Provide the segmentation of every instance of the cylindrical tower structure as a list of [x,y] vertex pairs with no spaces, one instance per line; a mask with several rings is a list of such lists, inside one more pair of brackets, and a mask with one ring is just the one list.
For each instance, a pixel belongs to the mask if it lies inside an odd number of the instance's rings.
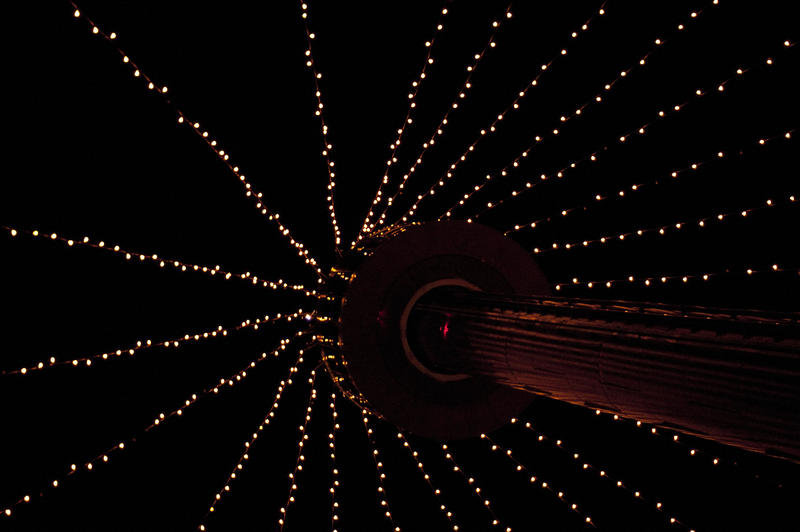
[[483,376],[514,388],[672,428],[750,450],[800,460],[800,328],[797,315],[765,313],[631,302],[498,295],[441,288],[416,304],[410,318],[408,336],[413,337],[416,348],[440,370]]
[[528,405],[535,394],[626,416],[744,448],[800,461],[800,328],[797,315],[552,297],[549,283],[529,253],[501,234],[477,224],[450,221],[389,228],[364,241],[332,270],[327,287],[336,317],[322,333],[327,367],[343,391],[363,407],[414,433],[443,440],[474,436],[498,428]]

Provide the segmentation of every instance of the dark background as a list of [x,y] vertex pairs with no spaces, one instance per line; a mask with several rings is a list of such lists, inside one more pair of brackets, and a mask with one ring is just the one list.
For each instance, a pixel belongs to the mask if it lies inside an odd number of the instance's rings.
[[[494,139],[482,143],[444,192],[422,204],[419,219],[435,218],[488,172],[499,169],[538,135],[558,125],[558,117],[594,97],[621,69],[631,67],[660,37],[669,41],[597,105],[538,147],[520,169],[485,189],[463,216],[539,174],[609,144],[601,160],[493,212],[482,221],[500,229],[586,203],[595,193],[654,180],[709,154],[744,152],[628,200],[609,201],[514,237],[529,249],[748,208],[799,191],[795,141],[778,140],[758,149],[756,139],[781,135],[797,126],[796,48],[782,47],[798,33],[789,2],[638,2],[609,0],[604,16],[573,44],[568,35],[598,10],[599,2],[520,3],[473,77],[473,89],[408,186],[415,194],[426,189],[552,56],[568,45],[569,55],[556,61]],[[316,281],[270,224],[254,209],[224,165],[118,57],[115,49],[74,18],[68,2],[27,2],[3,8],[4,148],[0,224],[79,239],[86,235],[141,252],[311,285]],[[326,212],[324,163],[298,3],[94,2],[79,5],[155,82],[168,85],[171,100],[212,134],[298,237],[327,268],[336,261]],[[582,409],[537,400],[524,419],[648,497],[644,503],[574,463],[570,456],[512,426],[495,437],[607,530],[662,530],[672,514],[696,530],[797,530],[798,467],[683,437],[684,444]],[[104,352],[146,338],[166,338],[314,305],[309,300],[220,279],[127,262],[107,252],[6,235],[1,238],[2,369]],[[89,460],[220,377],[234,372],[295,329],[281,325],[186,345],[178,350],[151,349],[130,360],[114,360],[86,368],[56,368],[40,374],[0,376],[0,507],[63,476],[69,464]],[[196,527],[273,398],[293,354],[284,357],[264,363],[233,389],[196,405],[94,471],[77,475],[0,522],[8,530],[182,530]],[[311,3],[311,23],[337,174],[337,215],[348,243],[367,211],[407,104],[408,83],[417,75],[441,7],[438,2],[359,2]],[[797,205],[781,206],[711,227],[543,255],[540,262],[553,282],[646,275],[721,272],[711,282],[571,290],[564,295],[643,299],[797,311],[798,294]],[[210,520],[208,530],[260,530],[274,526],[286,499],[308,385],[302,377],[286,393],[275,423],[262,434],[247,467]],[[399,153],[400,169],[407,167],[455,94],[471,56],[481,50],[506,3],[452,2],[419,98],[416,119]],[[582,519],[547,491],[532,488],[481,441],[454,443],[455,455],[491,498],[500,522],[517,530],[583,528]],[[375,476],[358,413],[353,406],[339,402],[340,530],[389,529],[375,501]],[[307,461],[286,530],[314,530],[329,526],[328,380],[321,372]],[[388,425],[376,424],[376,437],[385,458],[389,504],[403,530],[444,530],[448,525]],[[487,530],[487,516],[440,457],[437,443],[411,439],[463,530]],[[695,89],[711,89],[747,64],[756,69],[621,146],[613,139],[655,117],[655,110],[693,99]],[[775,262],[788,271],[747,277],[744,268],[767,269]],[[391,213],[397,216],[410,205],[407,193]],[[674,29],[681,21],[690,29],[676,38]],[[705,9],[691,24],[688,13]],[[657,499],[668,513],[653,511]]]

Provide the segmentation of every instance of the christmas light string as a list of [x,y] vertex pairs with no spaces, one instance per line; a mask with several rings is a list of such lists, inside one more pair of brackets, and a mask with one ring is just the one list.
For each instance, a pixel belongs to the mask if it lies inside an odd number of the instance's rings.
[[336,182],[335,162],[332,157],[333,146],[328,137],[328,126],[325,121],[323,110],[324,106],[322,99],[320,83],[322,75],[317,67],[313,57],[312,43],[316,37],[315,33],[311,32],[309,22],[309,9],[308,0],[300,0],[301,13],[306,37],[307,47],[304,53],[306,60],[306,65],[311,71],[314,82],[316,102],[315,116],[319,119],[323,144],[322,155],[325,161],[328,180],[326,199],[334,236],[334,247],[338,254],[341,241],[341,234],[337,220],[334,197]]
[[298,490],[297,481],[298,475],[303,469],[303,462],[305,461],[304,448],[305,444],[309,441],[309,436],[307,433],[308,425],[310,424],[316,393],[315,383],[316,379],[316,371],[312,370],[308,381],[310,385],[310,392],[309,397],[305,411],[305,415],[303,424],[299,426],[300,436],[298,442],[298,454],[293,472],[289,474],[290,484],[288,498],[285,506],[280,508],[280,517],[278,521],[279,526],[279,530],[283,531],[288,515],[288,510],[290,506],[295,500],[294,492]]
[[[280,381],[273,401],[267,413],[252,435],[249,440],[244,443],[244,450],[225,482],[223,486],[215,495],[209,508],[202,518],[198,528],[201,531],[206,531],[207,527],[202,521],[205,521],[211,513],[216,511],[216,507],[224,496],[230,492],[233,483],[241,473],[250,457],[254,445],[266,426],[268,426],[275,417],[282,395],[289,386],[293,384],[291,374],[285,379]],[[298,367],[302,360],[298,360],[294,367]]]
[[[459,90],[457,95],[446,111],[430,139],[422,144],[422,148],[413,164],[403,176],[401,181],[392,197],[388,199],[386,204],[377,219],[385,221],[388,210],[403,191],[407,180],[419,167],[427,150],[436,143],[436,138],[442,135],[452,112],[459,108],[459,102],[464,99],[472,86],[471,81],[473,73],[489,50],[496,47],[495,37],[502,25],[503,17],[492,22],[492,30],[489,40],[481,51],[473,56],[474,62],[466,67],[467,75]],[[360,233],[370,233],[376,225],[368,220],[362,226]],[[510,3],[504,13],[504,19],[512,18]],[[363,236],[359,234],[356,240],[361,240]]]
[[568,502],[563,491],[556,491],[548,482],[543,480],[535,475],[523,464],[514,456],[511,449],[505,449],[485,434],[481,434],[480,438],[488,443],[492,452],[499,452],[504,455],[515,464],[515,470],[529,476],[529,483],[534,485],[551,493],[561,502],[568,506],[570,510],[575,512],[580,515],[585,523],[592,528],[596,527],[590,516],[586,515],[579,509],[577,504]]
[[[556,171],[549,174],[544,173],[540,174],[538,182],[528,181],[518,189],[513,191],[506,197],[493,202],[487,202],[484,208],[476,213],[472,218],[468,218],[467,221],[473,221],[495,208],[510,200],[530,191],[543,182],[555,178],[561,180],[570,170],[575,168],[580,164],[597,162],[600,154],[606,151],[613,145],[624,144],[632,137],[643,136],[648,132],[653,125],[665,118],[673,116],[684,109],[689,105],[711,94],[722,93],[728,84],[750,72],[755,71],[754,67],[738,68],[732,76],[714,84],[713,88],[707,90],[697,89],[690,98],[680,103],[667,108],[661,108],[655,113],[656,117],[618,136],[616,140],[575,159],[567,165]],[[466,195],[441,216],[448,217],[447,212],[452,213],[454,209],[462,206],[478,192],[483,189],[490,180],[485,180],[482,184],[474,186],[472,191]],[[775,60],[771,57],[767,57],[763,62],[764,65],[771,66],[775,64]],[[787,49],[795,47],[794,42],[785,40],[782,47]]]
[[290,313],[284,314],[278,313],[273,316],[268,315],[258,318],[245,320],[234,326],[224,327],[220,325],[215,328],[202,332],[178,336],[171,339],[154,341],[150,339],[136,341],[134,346],[123,349],[117,349],[98,354],[65,359],[61,360],[53,356],[27,367],[1,371],[0,375],[8,375],[17,374],[26,375],[49,368],[62,366],[75,367],[89,367],[98,362],[125,356],[126,358],[135,355],[140,351],[155,347],[176,348],[187,342],[195,342],[219,336],[225,337],[230,332],[248,329],[258,330],[259,326],[280,322],[290,323],[294,320],[301,320],[310,321],[316,318],[311,314],[304,314],[302,308]]
[[641,501],[649,507],[658,512],[664,513],[669,524],[686,527],[690,532],[694,532],[694,528],[693,530],[672,515],[667,513],[662,502],[656,499],[651,499],[644,495],[639,491],[629,487],[626,483],[606,470],[581,460],[582,455],[574,449],[568,449],[565,443],[559,439],[554,439],[539,431],[533,428],[531,422],[523,422],[513,417],[510,422],[514,425],[522,427],[524,431],[532,433],[538,442],[546,442],[570,456],[572,460],[581,470],[593,473],[599,477],[607,480],[615,487],[626,491],[633,499]]
[[159,85],[144,73],[134,61],[119,47],[114,43],[118,36],[113,32],[108,34],[80,10],[74,2],[70,1],[73,11],[73,17],[77,20],[81,20],[87,23],[92,33],[102,38],[116,50],[123,63],[129,66],[134,78],[141,78],[145,83],[148,89],[158,94],[176,113],[178,123],[187,125],[197,136],[203,140],[222,162],[237,178],[245,191],[245,195],[251,199],[256,207],[280,232],[296,250],[305,263],[315,271],[318,281],[322,282],[322,271],[317,262],[302,243],[294,239],[291,235],[288,228],[281,222],[279,213],[267,208],[262,199],[263,194],[255,190],[244,174],[240,172],[239,167],[230,162],[230,156],[225,150],[218,148],[218,142],[211,137],[209,132],[200,127],[199,122],[190,120],[174,103],[168,95],[168,89],[166,85]]
[[328,435],[329,442],[328,444],[331,463],[331,485],[330,489],[331,499],[331,532],[338,532],[337,526],[339,519],[338,511],[339,505],[336,496],[336,490],[339,486],[339,471],[337,467],[336,456],[336,432],[340,429],[340,425],[338,421],[338,414],[336,410],[336,393],[331,393],[329,406],[331,414],[331,430]]
[[[365,409],[361,409],[361,416],[368,442],[369,451],[375,467],[378,483],[377,489],[379,504],[385,516],[391,525],[393,532],[401,532],[401,529],[395,521],[388,502],[388,495],[386,491],[384,482],[386,475],[383,471],[384,463],[380,460],[378,450],[374,439],[373,430],[369,424],[368,411]],[[358,404],[354,401],[351,401],[357,408]]]
[[608,288],[617,287],[624,284],[649,287],[668,283],[675,280],[685,283],[692,281],[707,281],[725,276],[735,275],[740,276],[748,276],[771,274],[782,272],[794,272],[800,275],[800,268],[791,268],[781,267],[778,263],[774,263],[770,266],[756,267],[746,267],[729,268],[722,271],[699,273],[695,272],[689,273],[683,273],[632,275],[622,278],[587,281],[574,277],[568,282],[560,282],[554,285],[556,290],[573,287],[590,288],[588,289],[604,287]]
[[[425,192],[418,195],[416,201],[400,218],[404,222],[415,216],[417,210],[421,202],[427,197],[435,195],[438,188],[443,188],[454,176],[455,172],[461,163],[465,162],[472,152],[474,152],[480,141],[494,134],[503,122],[503,120],[520,107],[520,103],[530,90],[539,85],[541,78],[558,59],[568,54],[568,48],[561,48],[559,53],[549,59],[539,67],[539,71],[530,82],[526,83],[522,90],[518,92],[514,100],[500,112],[488,127],[480,130],[478,135],[468,146],[450,165],[444,175]],[[592,23],[596,17],[606,14],[605,6],[608,2],[604,1],[594,14],[587,19],[580,27],[579,31],[572,32],[570,37],[575,40],[581,33],[588,31],[589,27],[593,27]],[[581,107],[577,112],[579,116],[588,104]],[[607,85],[609,89],[619,80],[615,80]],[[646,58],[651,52],[645,55]],[[622,74],[623,77],[628,74]]]
[[[71,464],[66,472],[51,481],[37,492],[27,493],[6,507],[0,515],[10,517],[18,506],[32,502],[36,497],[41,498],[51,490],[59,487],[67,479],[83,471],[92,471],[98,466],[108,462],[116,454],[130,447],[141,435],[148,433],[162,425],[169,419],[182,416],[184,412],[195,404],[202,398],[212,395],[217,395],[225,388],[234,386],[248,376],[248,370],[254,367],[269,356],[264,352],[258,358],[253,360],[245,367],[226,378],[221,378],[215,383],[192,395],[178,407],[168,412],[161,412],[152,423],[140,431],[138,435],[118,442],[101,453],[84,462]],[[294,339],[307,334],[305,331],[299,331],[292,337],[284,338],[272,353],[275,358],[289,346]],[[300,349],[297,361],[289,370],[290,376],[297,372],[297,365],[303,362],[303,353],[309,346]]]
[[[566,123],[579,119],[590,106],[599,104],[605,101],[605,97],[623,80],[632,74],[639,68],[649,64],[648,60],[654,52],[663,46],[673,38],[659,37],[652,40],[653,46],[649,49],[632,65],[622,70],[610,81],[604,83],[601,89],[589,100],[579,105],[570,113],[561,114],[555,126],[550,128],[553,136],[559,135]],[[435,194],[437,187],[442,188],[451,180],[459,163],[465,161],[468,154],[487,131],[481,129],[481,135],[460,158],[452,164],[448,172],[426,192],[418,197],[417,202],[404,214],[404,219],[414,217],[417,208],[424,198]],[[500,170],[485,176],[486,182],[496,177],[506,176],[513,168],[517,168],[532,152],[538,146],[549,136],[544,133],[535,136],[528,148],[517,156],[513,161]],[[690,20],[695,20],[703,13],[703,9],[696,11],[692,11],[689,16]],[[451,215],[456,206],[455,205],[437,219],[441,220]],[[678,33],[688,27],[683,24],[678,24]],[[505,113],[498,116],[497,123],[504,117]],[[713,0],[711,5],[717,5],[720,0]],[[489,129],[489,133],[494,131],[494,125]],[[566,48],[561,51],[566,56]],[[605,12],[601,6],[600,13]],[[469,198],[465,195],[464,200]]]
[[[232,387],[243,380],[248,376],[247,370],[256,367],[265,360],[269,358],[268,352],[262,352],[259,357],[250,361],[247,365],[227,378],[220,378],[218,384],[206,388],[199,393],[193,394],[190,400],[188,398],[184,403],[184,407],[190,406],[203,397],[214,394],[219,394],[221,390],[226,387]],[[276,348],[271,351],[272,358],[278,358],[290,345],[294,340],[311,333],[305,331],[298,331],[292,336],[281,339]],[[145,429],[147,433],[171,417],[183,415],[181,409],[177,409],[167,414],[162,413],[156,418],[152,424]],[[298,359],[294,366],[290,367],[290,374],[298,372],[297,366],[304,361],[303,357],[305,350],[313,345],[309,343],[299,350]]]
[[403,432],[397,432],[397,438],[402,441],[403,448],[406,448],[416,464],[418,470],[430,488],[439,505],[439,509],[446,518],[450,525],[453,531],[458,531],[460,528],[456,521],[456,518],[452,511],[447,508],[442,499],[441,490],[435,487],[431,476],[424,470],[423,465],[419,458],[419,454],[416,450],[412,449],[408,441]]
[[[423,82],[427,78],[427,67],[435,62],[432,56],[437,34],[444,29],[444,18],[448,13],[448,8],[441,8],[440,16],[435,25],[435,30],[431,38],[424,43],[427,52],[419,75],[412,81],[410,90],[408,94],[409,105],[401,126],[396,131],[397,137],[390,145],[390,155],[385,164],[386,166],[384,173],[371,204],[367,215],[362,223],[362,226],[357,237],[360,236],[374,214],[373,208],[380,203],[383,193],[383,186],[388,184],[390,167],[397,162],[396,152],[402,142],[402,138],[406,130],[413,122],[413,112],[416,107],[416,98]],[[351,244],[351,248],[357,244],[355,239]]]
[[[333,197],[332,199],[333,192],[333,188],[335,185],[333,182],[333,175],[329,175],[329,188],[331,196],[328,200],[330,205],[330,210],[333,211]],[[337,223],[336,225],[335,213],[332,212],[332,221],[336,235],[337,246],[339,242],[339,233]],[[312,384],[312,396],[310,400],[309,406],[307,411],[308,413],[306,417],[306,422],[310,421],[311,406],[311,401],[314,397],[313,392],[313,380],[309,380]],[[151,427],[159,424],[160,419],[162,423],[164,419],[164,414],[161,414],[160,418],[155,421],[154,425],[151,426]],[[108,39],[112,40],[116,39],[116,35],[112,33],[109,37],[104,34],[101,35]],[[101,33],[96,26],[95,26],[89,21],[92,25],[93,31],[94,34],[98,34]],[[384,209],[384,211],[381,216],[380,221],[377,223],[383,223],[383,222],[385,218],[386,209]],[[227,155],[220,151],[218,154],[221,157],[225,156],[223,160],[227,161]],[[149,83],[149,85],[150,85],[154,85],[152,84],[154,83],[150,82],[149,78],[144,77],[145,81]],[[150,257],[140,256],[140,260],[144,261],[142,260],[150,259]],[[135,74],[135,78],[136,77],[144,76],[143,75],[139,73],[138,68],[137,69],[137,74]],[[79,17],[81,16],[76,7],[76,12],[75,16]],[[124,443],[120,443],[119,445],[119,449],[125,448],[124,447]],[[303,438],[301,438],[300,442],[300,446],[302,450],[303,442]],[[107,456],[103,454],[103,461],[107,461]],[[316,268],[317,273],[321,275],[321,270],[318,268]],[[242,378],[247,375],[238,375],[236,380],[238,381],[239,379],[238,377],[242,377]],[[158,89],[158,87],[153,87],[151,86],[149,89],[154,90]],[[88,465],[88,469],[90,470],[92,469],[91,464],[90,462]],[[28,498],[27,495],[24,499],[24,503],[28,501]],[[163,89],[162,93],[166,93],[166,87],[163,87]],[[321,111],[322,107],[321,101],[319,103],[319,108]],[[181,410],[177,410],[177,415],[181,415]],[[302,250],[303,248],[302,243],[298,249]],[[217,273],[226,273],[221,271],[217,269]],[[305,13],[305,4],[303,4],[304,15]],[[278,397],[282,389],[283,388],[279,388],[279,390]],[[216,275],[213,271],[209,274],[212,275]],[[156,256],[153,256],[152,260],[156,260]],[[217,389],[215,388],[213,393],[217,393]],[[292,489],[291,491],[290,489],[290,501],[291,499]],[[319,99],[319,91],[317,91],[317,96]],[[397,144],[399,144],[400,139],[398,136],[398,140]],[[390,202],[388,206],[387,204],[387,210],[390,205],[392,204]],[[335,409],[334,411],[334,423],[335,421]],[[416,458],[416,453],[414,452],[413,456]],[[251,187],[247,187],[248,189],[248,195],[250,195],[249,192],[249,188]],[[234,384],[231,382],[228,383],[232,386]],[[334,500],[334,507],[336,507],[335,501],[335,497]],[[311,263],[315,265],[316,267],[316,265],[315,261]],[[775,271],[778,271],[778,268],[774,268]],[[262,195],[258,194],[258,198],[262,197],[260,196]],[[791,201],[795,201],[793,196]],[[294,245],[295,243],[292,239],[292,244]],[[366,416],[364,420],[366,426]],[[405,447],[408,447],[407,441],[406,443]],[[694,456],[694,452],[691,452],[692,456]],[[283,523],[281,523],[281,528],[283,528]],[[324,121],[323,124],[323,130],[325,129],[324,125]],[[327,146],[327,140],[325,139],[324,139],[326,143]],[[762,208],[767,208],[765,207],[759,207],[759,209]],[[296,467],[295,472],[295,473],[298,471]],[[195,125],[195,129],[199,128]],[[195,270],[197,270],[197,266],[195,266]],[[253,281],[254,285],[257,281]],[[187,340],[190,338],[185,338],[183,339]],[[417,461],[420,466],[421,469],[421,464]],[[56,482],[55,486],[59,485]],[[457,530],[457,527],[454,527],[455,530]],[[310,49],[310,42],[309,44],[309,51]],[[432,139],[431,144],[433,144],[433,140]],[[182,270],[184,271],[187,269],[185,268]],[[189,404],[189,402],[187,402],[187,407]],[[261,427],[259,427],[259,432],[261,429]],[[426,476],[426,480],[428,480],[427,475]],[[7,510],[5,511],[11,513],[9,512],[11,511]],[[393,152],[391,153],[394,153],[394,149],[393,147]],[[418,162],[422,162],[419,160],[418,158]],[[265,211],[264,214],[268,214]],[[281,230],[283,230],[283,227],[281,227]],[[73,244],[67,244],[71,246]],[[747,273],[750,273],[749,269]],[[257,324],[255,328],[259,328],[257,326]],[[141,346],[137,346],[137,350],[139,347]],[[289,383],[291,383],[291,380],[289,380]],[[397,437],[400,437],[399,433]],[[463,475],[463,471],[459,471],[462,473]],[[431,487],[433,488],[433,486],[431,483]],[[200,530],[203,530],[202,526]],[[206,272],[205,268],[203,271]],[[758,272],[752,272],[755,273],[760,273]],[[196,336],[194,339],[197,340]],[[277,216],[275,218],[277,221]],[[254,439],[255,437],[255,432],[254,434]],[[402,189],[402,186],[399,188]],[[141,258],[141,257],[145,257],[146,258]],[[146,346],[149,347],[149,344]],[[302,469],[302,466],[299,467]],[[324,155],[328,155],[326,154],[324,153]],[[330,172],[330,168],[329,166],[329,170]],[[308,259],[306,262],[308,263]],[[559,288],[557,285],[557,289]],[[334,408],[333,406],[330,408]],[[366,414],[366,410],[364,413]],[[267,419],[267,423],[269,422]],[[335,463],[334,461],[334,465],[335,467]],[[135,441],[135,438],[134,440],[131,441]],[[789,46],[788,43],[787,46]],[[280,348],[283,349],[283,347]],[[435,491],[438,492],[438,490]],[[319,78],[314,78],[317,79]],[[404,181],[405,183],[405,178]],[[395,197],[397,196],[396,194]],[[741,215],[744,216],[746,215]],[[287,234],[289,233],[284,233]],[[302,355],[302,350],[301,353]],[[68,363],[70,362],[65,362]],[[299,460],[298,463],[299,465]],[[290,477],[291,479],[291,474]],[[588,518],[587,521],[588,523]]]
[[797,195],[792,194],[779,197],[777,200],[769,199],[762,201],[759,205],[735,211],[719,212],[689,221],[684,220],[667,224],[617,233],[612,236],[607,236],[592,238],[570,243],[559,242],[553,242],[550,247],[541,248],[535,247],[532,252],[538,254],[560,250],[565,250],[589,247],[593,244],[606,244],[612,242],[625,241],[629,242],[640,236],[655,234],[664,235],[692,227],[697,228],[703,228],[734,219],[751,219],[750,214],[781,205],[797,205]]
[[[632,423],[639,429],[646,429],[645,431],[649,436],[666,440],[675,446],[681,448],[681,452],[686,456],[693,460],[704,460],[715,469],[727,468],[732,471],[741,476],[761,480],[760,476],[751,472],[745,472],[737,462],[720,458],[717,454],[707,452],[698,447],[687,444],[678,433],[648,424],[642,421],[612,413],[602,411],[598,409],[594,411],[597,416],[606,415],[613,423],[626,422]],[[779,484],[771,487],[783,487]]]
[[[635,192],[639,192],[643,189],[647,190],[656,186],[674,182],[685,175],[690,175],[716,160],[729,160],[729,153],[741,157],[748,152],[742,148],[734,150],[716,151],[713,155],[701,160],[697,160],[684,166],[676,167],[664,174],[669,177],[656,178],[646,182],[639,182],[625,187],[613,192],[602,191],[592,194],[592,201],[581,205],[560,210],[558,213],[520,224],[516,224],[503,233],[507,235],[530,228],[535,229],[540,227],[543,223],[552,221],[559,218],[565,217],[574,212],[586,211],[592,206],[609,199],[625,200],[631,198]],[[763,147],[776,140],[785,139],[795,139],[795,129],[791,129],[783,134],[766,137],[758,137],[754,143],[756,148]]]
[[253,275],[249,272],[237,273],[222,270],[219,265],[211,266],[200,265],[163,257],[157,254],[147,254],[124,249],[117,245],[111,245],[102,240],[93,241],[87,236],[80,238],[73,239],[65,237],[57,233],[49,233],[36,230],[29,230],[0,225],[0,229],[6,230],[11,237],[26,236],[64,244],[69,247],[82,246],[115,253],[129,261],[142,263],[146,262],[155,263],[161,268],[170,268],[183,272],[197,272],[218,278],[244,280],[253,285],[274,290],[280,290],[295,291],[302,295],[319,299],[325,299],[315,289],[309,290],[301,284],[290,284],[281,279],[277,281],[268,281]]
[[[468,476],[460,465],[456,461],[447,443],[441,446],[445,458],[452,466],[452,470],[460,475],[469,488],[480,501],[483,508],[485,508],[490,517],[490,522],[493,527],[501,527],[500,523],[491,506],[491,501],[482,494],[482,489],[478,486],[474,477]],[[504,532],[512,532],[512,527],[506,527]]]

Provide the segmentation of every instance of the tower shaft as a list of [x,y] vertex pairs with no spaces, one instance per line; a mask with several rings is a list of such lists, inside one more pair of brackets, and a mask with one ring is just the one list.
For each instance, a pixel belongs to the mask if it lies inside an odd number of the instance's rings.
[[420,299],[411,313],[406,334],[414,349],[440,372],[477,376],[518,389],[668,427],[746,449],[781,456],[800,462],[800,325],[797,314],[766,313],[644,303],[491,294],[455,289],[439,289]]

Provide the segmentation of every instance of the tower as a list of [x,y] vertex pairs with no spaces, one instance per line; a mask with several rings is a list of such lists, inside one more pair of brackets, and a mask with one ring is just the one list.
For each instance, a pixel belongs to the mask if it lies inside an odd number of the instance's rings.
[[[584,7],[522,3],[504,20],[506,4],[481,4],[472,11],[420,2],[417,11],[404,3],[389,16],[351,4],[235,6],[154,5],[142,9],[99,3],[49,10],[23,4],[8,7],[17,45],[7,49],[11,85],[17,89],[6,130],[16,133],[8,161],[25,165],[4,181],[2,250],[8,318],[0,388],[9,411],[0,511],[10,505],[9,528],[57,518],[60,527],[109,529],[121,514],[141,528],[243,528],[235,522],[275,525],[286,509],[291,529],[306,518],[325,521],[339,514],[344,531],[374,513],[374,529],[386,525],[371,451],[381,452],[388,502],[398,525],[413,530],[416,520],[451,527],[408,450],[413,448],[459,523],[491,524],[469,478],[461,478],[441,446],[472,476],[504,525],[582,528],[588,516],[601,527],[731,527],[785,517],[789,490],[762,479],[790,477],[791,462],[763,460],[676,430],[618,417],[612,400],[590,409],[520,396],[535,405],[494,434],[444,444],[408,433],[405,448],[392,427],[366,412],[375,447],[361,431],[363,409],[336,397],[342,430],[331,432],[327,373],[295,331],[314,321],[323,337],[336,340],[340,302],[324,300],[321,284],[338,293],[328,267],[348,268],[346,254],[388,161],[396,157],[373,218],[373,237],[397,220],[390,232],[446,217],[493,227],[521,244],[546,275],[553,299],[648,301],[729,307],[740,305],[789,310],[797,276],[790,234],[794,212],[792,83],[795,50],[785,10],[734,6],[723,3],[649,5],[633,2]],[[424,332],[456,301],[471,313],[537,314],[536,301],[432,292],[409,319],[423,341],[440,339]],[[308,435],[325,459],[296,472],[298,440]],[[334,478],[325,446],[336,433],[342,498],[328,496]],[[414,345],[414,359],[433,372],[464,373]],[[311,429],[301,435],[300,427],[311,389],[318,390]],[[415,123],[403,132],[402,147],[386,158],[407,110]],[[451,102],[458,103],[440,136],[434,128]],[[501,324],[527,330],[522,322],[504,320]],[[391,197],[393,206],[380,224],[382,211]],[[424,61],[425,83],[414,82]],[[566,160],[578,165],[558,175]]]

